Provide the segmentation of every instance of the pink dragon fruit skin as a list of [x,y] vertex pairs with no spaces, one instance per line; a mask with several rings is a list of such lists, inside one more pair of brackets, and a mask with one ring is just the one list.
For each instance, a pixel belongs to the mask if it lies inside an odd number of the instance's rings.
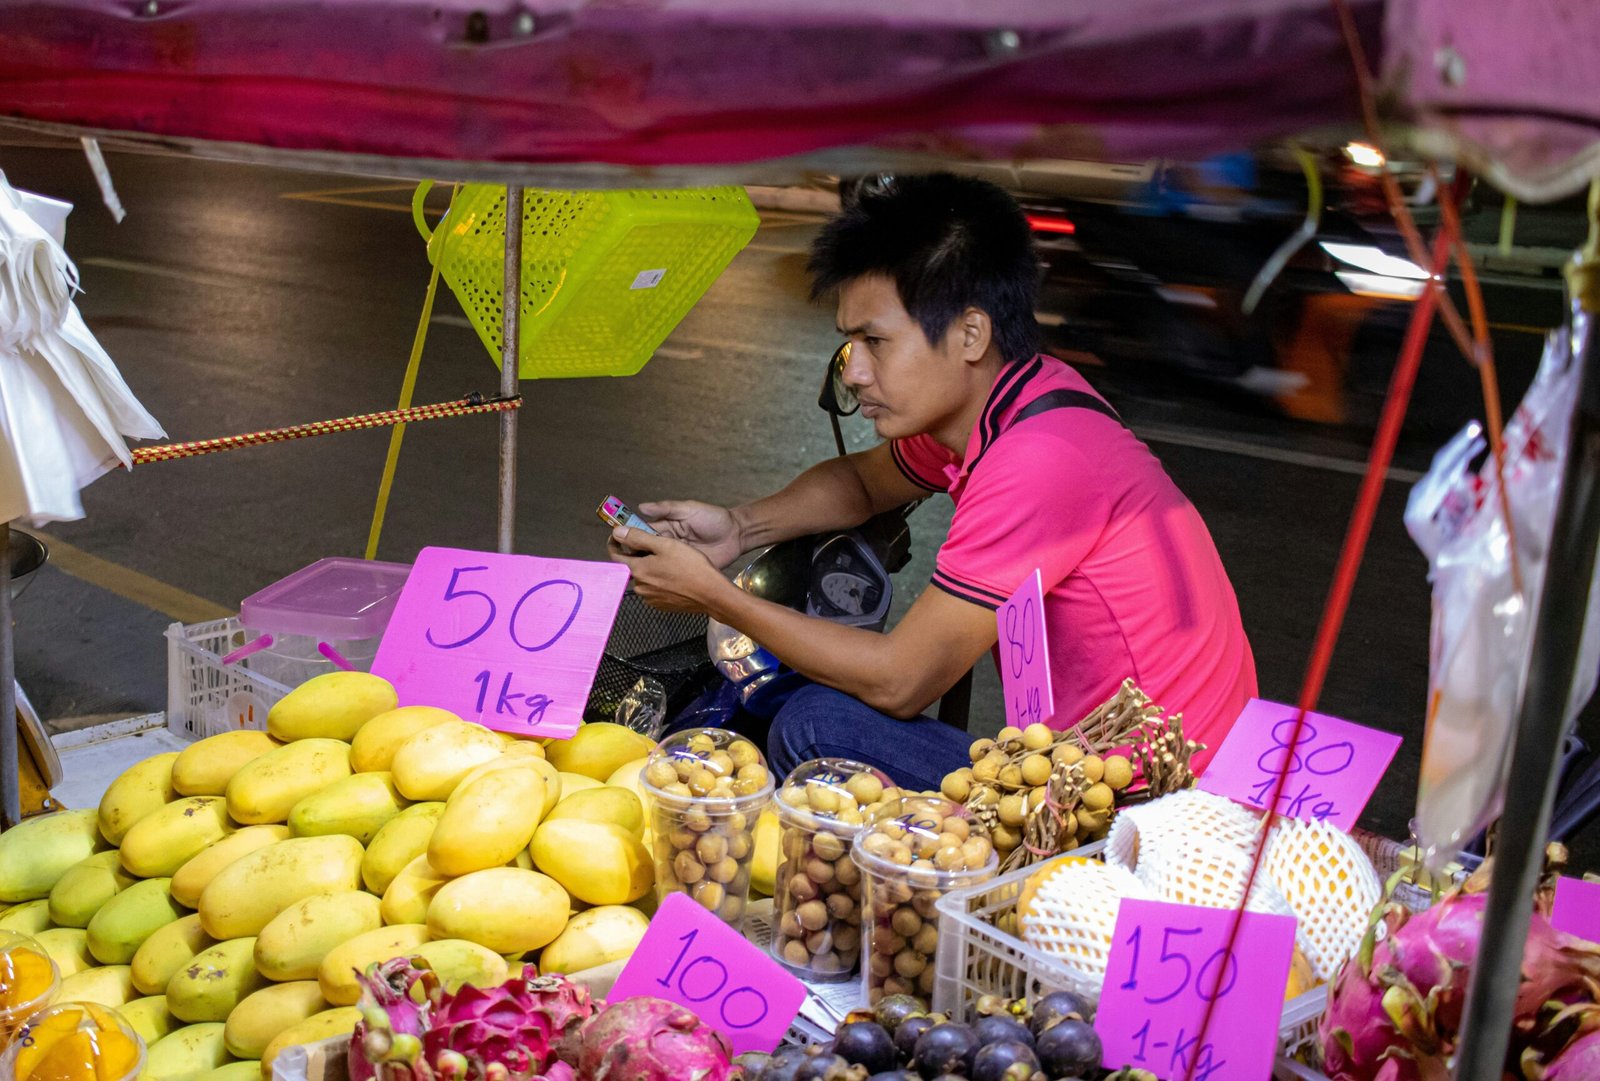
[[377,1070],[367,1050],[370,1040],[377,1039],[386,1051],[395,1034],[421,1038],[429,1005],[427,998],[418,1001],[411,996],[411,988],[424,980],[424,970],[414,965],[412,958],[397,958],[370,966],[358,979],[362,989],[360,1004],[363,1014],[355,1029],[348,1058],[351,1081],[374,1081]]
[[512,1078],[526,1078],[544,1074],[554,1061],[556,1045],[566,1033],[590,1016],[594,1010],[586,989],[560,977],[534,977],[509,980],[500,987],[484,989],[468,985],[438,1001],[422,1039],[423,1059],[439,1065],[442,1055],[452,1051],[466,1057],[470,1067],[469,1076],[487,1076],[493,1063],[501,1065]]
[[1600,1076],[1600,1030],[1589,1032],[1570,1043],[1545,1069],[1539,1081],[1593,1081]]
[[587,1021],[561,1044],[561,1057],[574,1066],[581,1081],[728,1081],[734,1071],[731,1047],[719,1032],[703,1024],[691,1010],[663,1000],[640,996],[612,1004]]

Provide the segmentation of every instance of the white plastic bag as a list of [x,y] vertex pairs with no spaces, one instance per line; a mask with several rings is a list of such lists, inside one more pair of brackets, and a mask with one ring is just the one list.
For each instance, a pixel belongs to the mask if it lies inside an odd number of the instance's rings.
[[[1428,716],[1414,830],[1428,866],[1438,868],[1500,812],[1512,736],[1528,664],[1534,608],[1543,583],[1578,379],[1576,358],[1590,329],[1588,317],[1575,309],[1570,327],[1550,334],[1537,377],[1505,430],[1505,481],[1512,522],[1508,532],[1491,460],[1473,475],[1468,463],[1482,452],[1482,443],[1471,426],[1443,449],[1408,501],[1406,525],[1430,562],[1433,597]],[[1593,692],[1600,660],[1595,619],[1600,597],[1592,588],[1583,649],[1568,709],[1569,722]],[[1511,569],[1511,534],[1514,534],[1521,590]]]

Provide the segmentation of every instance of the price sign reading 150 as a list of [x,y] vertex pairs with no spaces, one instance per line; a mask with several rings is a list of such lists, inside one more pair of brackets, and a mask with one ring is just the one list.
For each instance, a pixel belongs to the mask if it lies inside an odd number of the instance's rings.
[[403,705],[431,704],[499,730],[543,736],[571,735],[578,724],[627,579],[627,569],[611,564],[429,548],[420,553],[383,638],[372,670],[394,682]]

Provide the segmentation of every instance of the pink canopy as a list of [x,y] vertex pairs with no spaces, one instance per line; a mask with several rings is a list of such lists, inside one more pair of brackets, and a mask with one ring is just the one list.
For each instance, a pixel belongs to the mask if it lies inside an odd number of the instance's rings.
[[[893,165],[922,156],[1125,160],[1236,149],[1259,139],[1334,128],[1348,134],[1357,122],[1354,73],[1329,0],[917,0],[874,5],[863,0],[12,0],[0,6],[0,116],[79,131],[133,135],[198,152],[337,168],[444,176],[603,183],[791,179],[807,173]],[[1599,160],[1600,5],[1590,0],[1518,0],[1516,20],[1502,21],[1505,0],[1349,0],[1372,60],[1381,63],[1388,114],[1442,150],[1498,172],[1503,183],[1547,194],[1573,189]]]

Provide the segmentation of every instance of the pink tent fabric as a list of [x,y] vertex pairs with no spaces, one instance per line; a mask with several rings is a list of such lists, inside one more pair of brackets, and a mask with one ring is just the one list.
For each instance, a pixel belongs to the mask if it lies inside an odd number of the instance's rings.
[[[610,183],[765,161],[765,180],[893,162],[909,155],[1126,159],[1204,154],[1357,120],[1353,74],[1329,0],[903,0],[888,5],[852,0],[9,0],[0,6],[0,117],[140,136],[237,156],[292,156],[299,164],[404,162],[396,171],[437,175],[511,175],[504,167],[596,163]],[[1387,115],[1419,134],[1422,149],[1465,158],[1509,188],[1546,196],[1573,190],[1600,165],[1600,3],[1590,0],[1519,0],[1512,19],[1503,0],[1349,0],[1374,63],[1381,63]]]

